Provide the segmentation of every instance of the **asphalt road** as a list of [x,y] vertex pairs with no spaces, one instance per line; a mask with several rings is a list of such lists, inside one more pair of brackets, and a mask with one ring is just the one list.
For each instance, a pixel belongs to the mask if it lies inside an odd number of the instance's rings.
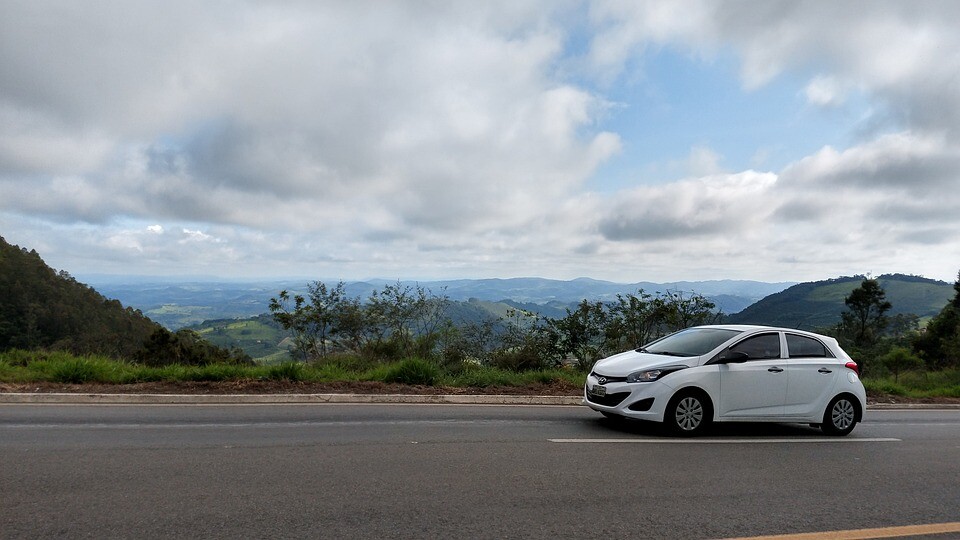
[[714,538],[960,522],[960,411],[871,411],[850,437],[831,439],[804,425],[722,426],[703,439],[681,440],[663,437],[650,425],[611,423],[583,407],[324,405],[184,406],[0,405],[0,538],[77,537],[110,538],[197,537],[314,538]]

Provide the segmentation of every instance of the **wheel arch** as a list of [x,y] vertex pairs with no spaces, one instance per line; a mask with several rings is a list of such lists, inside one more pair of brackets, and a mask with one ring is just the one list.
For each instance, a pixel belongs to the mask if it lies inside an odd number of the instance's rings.
[[716,421],[717,408],[710,394],[706,390],[699,386],[693,385],[688,385],[676,389],[667,401],[663,414],[662,420],[665,421],[667,412],[671,407],[669,406],[688,394],[696,394],[702,399],[704,404],[708,409],[709,413],[708,418],[712,421]]
[[859,423],[862,422],[865,404],[861,402],[860,398],[853,393],[844,391],[845,392],[840,392],[829,399],[823,413],[825,414],[832,403],[839,397],[845,397],[849,399],[854,406],[855,410],[855,422]]

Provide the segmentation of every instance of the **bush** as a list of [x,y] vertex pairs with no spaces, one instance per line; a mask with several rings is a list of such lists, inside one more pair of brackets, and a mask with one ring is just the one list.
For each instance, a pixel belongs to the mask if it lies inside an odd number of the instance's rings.
[[489,367],[475,366],[464,370],[453,379],[454,385],[459,386],[483,388],[493,386],[517,386],[518,375],[512,372],[500,369]]
[[211,364],[203,366],[181,366],[184,368],[180,373],[181,380],[200,382],[211,381],[225,381],[243,378],[248,370],[240,366],[229,364]]
[[253,365],[251,358],[240,349],[225,349],[216,346],[206,341],[197,333],[187,329],[181,329],[174,334],[163,328],[158,328],[145,342],[142,349],[134,355],[134,359],[141,364],[155,367],[173,364],[179,364],[199,366],[218,364]]
[[267,378],[271,380],[286,381],[294,382],[306,380],[306,368],[302,363],[296,362],[285,362],[277,365],[270,366],[267,372]]
[[909,349],[902,347],[893,347],[888,353],[880,358],[881,363],[890,371],[894,374],[895,381],[899,383],[899,376],[901,372],[920,368],[924,366],[923,360],[914,354]]
[[50,381],[68,384],[79,384],[91,382],[107,382],[109,378],[109,372],[110,366],[103,362],[84,357],[76,357],[51,360]]
[[387,371],[383,378],[383,382],[431,386],[435,385],[441,375],[439,367],[429,361],[418,358],[411,358],[403,361],[390,367]]
[[32,362],[46,357],[45,353],[37,351],[29,351],[21,349],[11,349],[0,353],[0,357],[4,362],[11,366],[25,367]]

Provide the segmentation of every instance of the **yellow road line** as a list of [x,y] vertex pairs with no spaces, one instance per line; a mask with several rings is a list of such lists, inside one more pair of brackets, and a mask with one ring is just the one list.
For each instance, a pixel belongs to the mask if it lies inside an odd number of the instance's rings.
[[866,529],[804,533],[733,538],[725,540],[855,540],[904,537],[953,533],[960,533],[960,522],[876,528]]

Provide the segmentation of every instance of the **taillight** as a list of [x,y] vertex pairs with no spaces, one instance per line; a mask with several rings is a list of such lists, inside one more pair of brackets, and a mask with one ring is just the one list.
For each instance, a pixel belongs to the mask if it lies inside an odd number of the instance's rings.
[[859,377],[859,368],[856,362],[850,361],[845,364],[846,368],[850,369],[856,373]]

